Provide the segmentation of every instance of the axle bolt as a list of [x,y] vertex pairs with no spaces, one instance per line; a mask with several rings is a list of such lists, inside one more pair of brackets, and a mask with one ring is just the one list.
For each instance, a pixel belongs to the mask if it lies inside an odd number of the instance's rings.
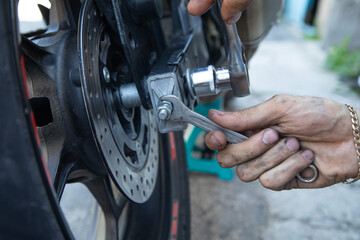
[[103,76],[106,82],[109,83],[110,81],[110,74],[106,66],[104,66],[103,69]]
[[173,110],[172,107],[171,103],[166,101],[162,101],[158,106],[157,110],[157,114],[160,120],[168,120],[170,117],[172,110]]

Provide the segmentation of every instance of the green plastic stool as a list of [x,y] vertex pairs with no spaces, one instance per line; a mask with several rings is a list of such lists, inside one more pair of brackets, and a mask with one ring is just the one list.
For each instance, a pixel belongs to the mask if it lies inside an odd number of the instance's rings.
[[[233,172],[231,168],[221,168],[218,163],[215,157],[215,152],[211,158],[195,158],[192,153],[201,150],[196,146],[196,142],[199,136],[205,133],[205,131],[197,127],[193,127],[185,142],[187,160],[188,170],[193,171],[206,173],[213,174],[217,175],[221,180],[229,181],[233,179]],[[220,97],[218,100],[208,103],[199,105],[195,107],[195,112],[196,112],[204,116],[207,116],[209,109],[220,109],[222,105],[222,101]]]

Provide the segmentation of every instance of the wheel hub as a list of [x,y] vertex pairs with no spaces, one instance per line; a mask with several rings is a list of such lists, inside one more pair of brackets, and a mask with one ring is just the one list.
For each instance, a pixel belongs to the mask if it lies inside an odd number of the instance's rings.
[[104,19],[93,0],[87,0],[82,10],[78,45],[81,59],[82,87],[86,108],[94,137],[105,164],[112,179],[119,189],[131,200],[138,203],[142,203],[149,199],[155,187],[158,167],[158,135],[152,111],[148,111],[141,107],[126,109],[121,103],[119,90],[120,86],[132,82],[125,76],[129,76],[120,45],[111,39],[111,35]]

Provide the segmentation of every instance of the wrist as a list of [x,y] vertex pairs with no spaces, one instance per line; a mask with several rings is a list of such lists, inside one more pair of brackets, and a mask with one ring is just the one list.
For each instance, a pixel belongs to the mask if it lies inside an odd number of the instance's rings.
[[351,119],[352,131],[352,139],[353,137],[352,145],[353,147],[351,152],[355,151],[354,158],[351,158],[354,166],[350,172],[351,172],[350,177],[352,179],[347,179],[343,182],[348,184],[353,183],[359,180],[360,178],[360,126],[359,117],[360,112],[359,109],[356,109],[349,105],[346,105],[347,109],[348,108]]

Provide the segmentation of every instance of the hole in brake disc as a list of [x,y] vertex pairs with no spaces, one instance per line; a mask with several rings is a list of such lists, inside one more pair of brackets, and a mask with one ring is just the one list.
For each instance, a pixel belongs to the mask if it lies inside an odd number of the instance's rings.
[[[118,89],[122,85],[131,84],[132,80],[124,76],[130,76],[127,71],[129,67],[123,66],[126,61],[120,46],[116,45],[118,41],[112,41],[113,34],[107,34],[106,31],[112,31],[104,24],[105,20],[98,14],[94,15],[93,12],[98,11],[93,1],[85,1],[83,13],[81,17],[82,25],[80,29],[80,48],[82,86],[86,103],[86,108],[92,128],[93,134],[96,138],[99,150],[103,156],[103,160],[112,179],[117,187],[131,200],[138,203],[144,203],[150,196],[155,186],[159,162],[158,149],[158,134],[155,125],[154,115],[140,105],[127,110],[122,106]],[[86,33],[96,28],[98,34],[90,39]],[[88,13],[93,17],[87,19]],[[110,37],[101,37],[105,35]]]
[[42,127],[52,123],[53,121],[53,117],[50,102],[48,98],[46,97],[35,97],[29,99],[30,104],[34,113],[35,120],[36,124],[38,127]]
[[143,133],[144,134],[142,142],[135,141],[135,149],[131,149],[128,145],[124,144],[124,151],[126,158],[126,159],[130,159],[131,162],[127,161],[134,167],[137,168],[141,168],[144,164],[145,160],[144,156],[146,156],[148,152],[148,128],[145,124],[144,128]]
[[130,149],[126,144],[124,147],[124,152],[126,157],[129,158],[130,158],[132,164],[135,165],[139,165],[139,160],[137,154],[137,152],[132,150],[133,149]]

